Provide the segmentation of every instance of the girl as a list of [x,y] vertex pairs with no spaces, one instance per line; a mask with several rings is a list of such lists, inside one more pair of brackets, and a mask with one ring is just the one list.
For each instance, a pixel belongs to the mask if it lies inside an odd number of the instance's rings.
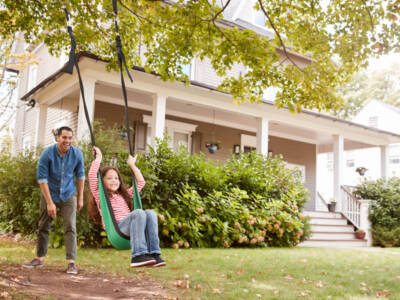
[[[105,192],[108,193],[118,226],[121,232],[130,236],[131,252],[132,257],[130,267],[138,267],[151,265],[155,267],[160,267],[166,265],[165,261],[160,257],[161,251],[159,245],[157,216],[155,211],[138,209],[132,211],[132,202],[133,188],[126,188],[118,170],[113,167],[106,167],[101,170],[101,175],[103,179]],[[92,164],[88,174],[89,183],[92,195],[89,199],[89,212],[95,219],[99,220],[101,215],[99,199],[98,182],[97,174],[102,160],[102,154],[99,148],[92,147],[96,157]],[[139,191],[144,187],[145,181],[140,171],[135,164],[137,155],[135,157],[129,156],[127,162],[134,174],[136,178]]]

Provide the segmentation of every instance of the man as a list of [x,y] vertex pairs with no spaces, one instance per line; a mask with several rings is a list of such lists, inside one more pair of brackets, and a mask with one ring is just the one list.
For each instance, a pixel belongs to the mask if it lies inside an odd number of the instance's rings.
[[[29,268],[39,267],[43,266],[43,261],[44,257],[47,253],[50,229],[52,221],[56,218],[57,212],[57,207],[60,210],[64,226],[64,236],[66,248],[66,258],[68,262],[67,274],[79,274],[74,261],[76,257],[76,210],[80,210],[83,206],[83,195],[85,176],[83,156],[82,151],[71,145],[73,134],[72,129],[66,126],[58,129],[55,134],[57,143],[45,149],[41,155],[39,160],[37,172],[38,182],[40,185],[41,192],[40,213],[37,248],[37,257],[30,262],[25,264],[24,267]],[[77,182],[77,190],[74,181],[75,175]]]

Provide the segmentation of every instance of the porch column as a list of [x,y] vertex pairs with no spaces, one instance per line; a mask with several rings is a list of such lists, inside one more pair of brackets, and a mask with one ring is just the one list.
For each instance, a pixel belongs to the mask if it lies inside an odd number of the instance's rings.
[[334,185],[333,189],[334,193],[334,198],[337,202],[337,211],[341,211],[342,206],[341,193],[341,186],[343,182],[343,176],[344,154],[344,139],[342,135],[334,135],[333,137],[334,143],[333,147],[334,165]]
[[37,104],[37,117],[35,129],[35,135],[34,146],[37,147],[40,145],[44,146],[45,140],[45,136],[46,132],[45,131],[47,116],[47,112],[48,106],[44,104]]
[[161,94],[157,94],[153,96],[152,121],[153,126],[152,131],[152,137],[151,141],[154,148],[156,145],[156,138],[162,139],[164,136],[165,124],[166,102],[167,96]]
[[262,153],[260,154],[267,155],[268,153],[268,134],[269,128],[268,119],[261,117],[263,118],[257,118],[257,126],[256,141],[257,141],[256,145],[256,149],[257,153]]
[[385,145],[386,146],[380,146],[381,160],[381,178],[388,180],[389,178],[389,168],[388,164],[389,154],[389,146]]
[[[92,78],[84,78],[83,84],[85,96],[86,104],[89,116],[89,119],[92,125],[94,116],[95,100],[95,86],[96,80]],[[78,116],[77,139],[80,140],[87,140],[90,138],[89,133],[90,135],[85,115],[84,106],[81,91],[80,93],[79,107]]]

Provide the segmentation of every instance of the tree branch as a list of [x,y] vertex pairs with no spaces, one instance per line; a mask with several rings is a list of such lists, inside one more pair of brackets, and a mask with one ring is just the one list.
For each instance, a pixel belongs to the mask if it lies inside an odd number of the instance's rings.
[[287,51],[286,47],[280,34],[276,28],[269,15],[265,9],[263,5],[262,0],[258,0],[260,7],[264,14],[268,20],[272,28],[279,39],[285,55],[290,62],[294,65],[302,72],[304,71],[292,60]]
[[363,4],[364,4],[365,8],[368,13],[370,20],[372,29],[374,29],[375,25],[373,21],[373,20],[370,10],[369,10],[365,1],[366,0],[362,0]]

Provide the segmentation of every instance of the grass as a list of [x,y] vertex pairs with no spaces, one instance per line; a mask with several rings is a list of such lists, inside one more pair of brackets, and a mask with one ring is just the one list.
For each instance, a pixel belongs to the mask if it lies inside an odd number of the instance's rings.
[[[185,299],[329,299],[374,299],[385,296],[391,299],[400,299],[400,253],[398,249],[359,248],[355,249],[291,248],[266,248],[264,249],[185,249],[181,250],[163,249],[163,256],[167,263],[167,267],[158,269],[142,268],[141,271],[158,280],[168,287],[178,286],[179,297]],[[130,255],[129,251],[119,251],[111,249],[79,249],[77,262],[79,267],[88,271],[105,272],[124,275],[141,276],[138,271],[129,268]],[[20,264],[34,257],[34,247],[14,243],[0,241],[0,262]],[[50,249],[46,264],[65,267],[64,249]]]

